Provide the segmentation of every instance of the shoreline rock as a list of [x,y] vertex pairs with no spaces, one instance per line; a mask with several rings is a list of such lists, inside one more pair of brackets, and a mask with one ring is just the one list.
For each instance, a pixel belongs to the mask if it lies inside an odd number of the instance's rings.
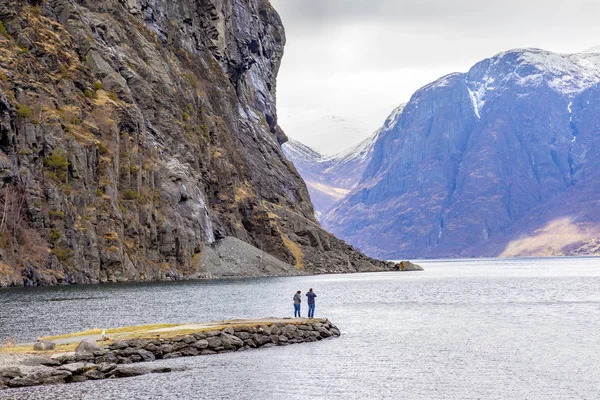
[[400,261],[402,262],[398,263],[394,266],[394,271],[408,272],[417,271],[424,271],[424,269],[420,266],[409,261]]
[[[238,321],[230,326],[195,332],[187,332],[168,338],[160,338],[154,339],[142,337],[115,341],[98,350],[92,351],[95,344],[85,340],[80,343],[76,352],[52,354],[49,358],[32,355],[19,359],[15,366],[0,366],[0,390],[5,389],[53,384],[62,384],[116,378],[124,378],[154,373],[167,373],[173,370],[168,367],[152,367],[151,361],[184,357],[213,355],[229,352],[313,342],[341,336],[340,330],[327,319],[290,319],[289,321],[269,323],[264,321],[243,323]],[[26,367],[27,361],[34,358],[36,367]],[[0,359],[5,355],[0,353]]]

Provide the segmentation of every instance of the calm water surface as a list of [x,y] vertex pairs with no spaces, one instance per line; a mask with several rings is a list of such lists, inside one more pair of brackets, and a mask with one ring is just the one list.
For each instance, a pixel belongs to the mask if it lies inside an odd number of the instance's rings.
[[551,259],[452,261],[426,261],[421,263],[427,270],[422,273],[388,273],[225,281],[28,289],[24,290],[0,290],[0,339],[14,337],[21,341],[30,341],[42,336],[92,328],[163,322],[185,322],[292,315],[291,297],[296,290],[313,287],[318,294],[316,315],[329,317],[343,332],[342,338],[314,343],[212,356],[159,361],[156,365],[190,367],[186,371],[132,378],[0,392],[0,399],[368,399],[600,399],[600,258]]

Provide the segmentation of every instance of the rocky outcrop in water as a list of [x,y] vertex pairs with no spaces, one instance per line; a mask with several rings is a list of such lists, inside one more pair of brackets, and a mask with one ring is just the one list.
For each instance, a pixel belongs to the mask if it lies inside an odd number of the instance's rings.
[[394,271],[405,271],[409,272],[416,271],[422,271],[424,270],[420,265],[412,263],[413,262],[407,261],[401,261],[394,266]]
[[280,147],[287,139],[277,124],[275,100],[276,79],[286,36],[278,16],[267,0],[232,1],[226,0],[107,0],[92,2],[64,0],[23,1],[9,0],[0,3],[0,278],[0,286],[16,286],[196,278],[212,268],[205,253],[225,238],[238,238],[302,272],[377,270],[390,266],[364,256],[318,227],[306,187],[293,166],[284,158]]
[[[259,325],[248,325],[240,324],[220,329],[212,329],[169,338],[152,340],[142,339],[123,340],[112,343],[105,349],[92,350],[90,344],[82,345],[76,353],[56,354],[50,358],[36,357],[25,358],[21,363],[38,365],[36,368],[29,368],[25,371],[19,365],[0,369],[0,389],[14,388],[49,384],[72,383],[113,378],[123,378],[155,373],[172,372],[170,367],[152,367],[151,361],[203,355],[210,355],[302,343],[308,343],[341,336],[339,329],[326,319],[313,319],[315,320],[293,321],[286,323],[267,323]],[[144,363],[139,365],[131,366],[135,363]]]

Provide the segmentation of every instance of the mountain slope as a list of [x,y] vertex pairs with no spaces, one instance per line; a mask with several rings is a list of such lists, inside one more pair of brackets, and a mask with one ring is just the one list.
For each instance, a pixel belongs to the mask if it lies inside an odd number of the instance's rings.
[[[275,102],[276,78],[286,37],[279,17],[267,0],[230,1],[218,0],[108,0],[78,3],[70,0],[21,1],[11,0],[0,3],[0,209],[0,286],[178,279],[198,276],[221,277],[219,242],[233,237],[266,251],[290,267],[285,273],[372,270],[388,266],[353,251],[351,247],[322,230],[315,221],[308,191],[294,167],[284,157],[279,146],[287,140],[277,123]],[[239,268],[227,272],[227,276],[243,276],[256,273]],[[254,253],[246,260],[238,260],[240,265],[257,263]]]
[[508,51],[478,63],[468,73],[449,75],[419,90],[410,100],[397,124],[381,132],[373,151],[373,156],[357,188],[323,218],[324,227],[371,254],[388,258],[413,257],[454,257],[507,255],[566,254],[592,251],[600,222],[597,199],[599,120],[596,108],[600,75],[600,54],[592,52],[570,55],[564,55],[533,49]]
[[401,113],[405,105],[401,105],[393,111],[382,128],[357,145],[345,151],[333,156],[324,156],[298,141],[290,140],[282,146],[283,151],[288,160],[292,162],[306,182],[312,201],[315,206],[317,218],[319,218],[336,204],[347,196],[358,184],[365,170],[371,159],[374,147],[381,131],[394,124]]

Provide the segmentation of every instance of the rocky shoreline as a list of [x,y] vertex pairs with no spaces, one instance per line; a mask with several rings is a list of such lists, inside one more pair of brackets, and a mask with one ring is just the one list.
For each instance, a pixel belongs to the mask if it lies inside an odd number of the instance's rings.
[[162,373],[173,372],[171,367],[153,367],[151,361],[185,357],[211,355],[317,341],[341,336],[339,329],[326,319],[291,319],[272,322],[264,321],[234,321],[222,323],[216,328],[203,328],[196,331],[189,329],[174,331],[176,335],[172,337],[164,337],[170,330],[163,330],[163,334],[144,335],[140,337],[113,341],[102,348],[93,340],[82,340],[74,352],[63,353],[49,352],[22,355],[10,354],[0,354],[0,390],[14,388],[53,384],[73,383],[86,381],[130,377],[153,373]]

